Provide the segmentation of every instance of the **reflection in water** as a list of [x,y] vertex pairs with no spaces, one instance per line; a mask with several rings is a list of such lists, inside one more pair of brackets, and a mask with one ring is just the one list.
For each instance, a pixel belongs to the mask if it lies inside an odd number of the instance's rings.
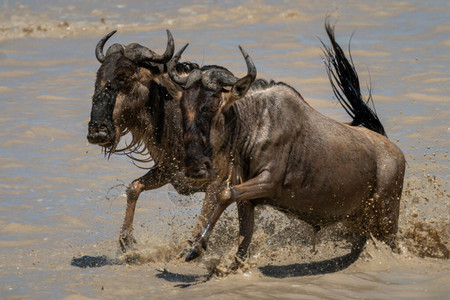
[[[0,5],[0,186],[2,204],[0,208],[0,293],[1,297],[60,298],[72,295],[99,298],[147,297],[186,298],[308,297],[325,298],[331,294],[338,298],[445,298],[448,293],[450,224],[448,217],[449,207],[448,120],[449,108],[448,1],[367,1],[351,2],[336,0],[317,3],[309,1],[228,1],[166,2],[81,0],[74,4],[50,0],[43,5],[40,1],[3,1]],[[87,144],[86,135],[96,70],[99,66],[93,53],[97,39],[114,28],[119,30],[110,43],[140,43],[158,51],[165,47],[165,28],[172,30],[177,48],[189,40],[191,48],[186,59],[203,65],[220,64],[244,74],[237,46],[242,43],[255,61],[259,76],[284,81],[297,89],[314,108],[338,120],[348,121],[345,113],[333,97],[321,59],[319,37],[324,37],[323,25],[326,14],[331,12],[338,21],[336,31],[338,41],[345,46],[354,30],[352,52],[362,85],[371,80],[376,108],[389,136],[406,154],[408,165],[400,219],[398,254],[369,243],[356,261],[345,259],[348,249],[341,227],[329,228],[321,238],[317,254],[311,254],[310,227],[270,209],[260,209],[249,262],[235,274],[219,279],[207,275],[213,269],[226,271],[226,262],[233,260],[237,233],[236,211],[231,209],[215,230],[207,252],[199,263],[186,264],[178,260],[201,206],[201,195],[190,198],[177,197],[169,186],[143,194],[138,203],[135,225],[138,251],[122,258],[117,252],[117,238],[123,216],[125,187],[131,180],[145,174],[122,156],[103,157],[100,148]]]

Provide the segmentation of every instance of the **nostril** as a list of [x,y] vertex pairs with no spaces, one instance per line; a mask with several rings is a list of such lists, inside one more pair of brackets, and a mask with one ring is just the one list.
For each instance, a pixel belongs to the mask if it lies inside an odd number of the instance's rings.
[[97,133],[107,133],[108,131],[107,127],[104,125],[99,125],[101,126],[97,126],[94,128],[94,132]]
[[200,165],[192,167],[186,169],[185,174],[187,177],[196,178],[206,178],[208,175],[208,170],[205,165],[206,164],[200,164]]
[[204,164],[200,165],[200,166],[198,170],[198,173],[201,174],[205,173],[207,169],[206,165]]
[[102,131],[100,133],[99,131],[96,135],[99,139],[103,139],[107,137],[107,133]]
[[107,126],[102,124],[103,125],[95,124],[89,124],[88,130],[89,132],[89,134],[108,133],[109,131]]
[[97,143],[102,143],[108,140],[110,134],[108,129],[106,125],[102,124],[94,123],[90,123],[89,125],[87,138],[89,142],[96,144]]

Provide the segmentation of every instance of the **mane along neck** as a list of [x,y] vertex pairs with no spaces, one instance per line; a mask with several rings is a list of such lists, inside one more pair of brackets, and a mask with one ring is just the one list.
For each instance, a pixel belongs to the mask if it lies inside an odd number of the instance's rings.
[[123,136],[130,132],[131,140],[124,148],[117,150],[128,156],[135,161],[143,162],[158,161],[160,158],[161,147],[160,147],[164,129],[165,107],[164,109],[165,101],[170,101],[172,98],[165,87],[154,81],[152,81],[145,87],[146,91],[144,92],[142,86],[138,92],[136,103],[131,109],[130,117],[121,135]]

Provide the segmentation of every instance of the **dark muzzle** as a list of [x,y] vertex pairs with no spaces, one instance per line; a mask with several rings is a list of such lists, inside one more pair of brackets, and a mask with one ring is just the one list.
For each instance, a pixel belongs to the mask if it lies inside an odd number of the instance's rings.
[[210,176],[210,172],[211,162],[209,158],[205,157],[200,160],[195,161],[191,160],[188,160],[185,162],[186,164],[185,176],[195,179],[206,179]]
[[103,89],[95,93],[92,102],[91,117],[88,126],[88,133],[87,138],[90,143],[94,144],[98,144],[102,146],[108,146],[113,144],[115,140],[115,132],[114,127],[113,114],[117,92],[111,88],[109,82]]
[[97,122],[95,121],[90,121],[88,127],[88,133],[87,138],[89,143],[94,144],[98,144],[102,146],[106,146],[113,143],[115,139],[115,132],[107,128],[112,126],[108,126],[104,123]]

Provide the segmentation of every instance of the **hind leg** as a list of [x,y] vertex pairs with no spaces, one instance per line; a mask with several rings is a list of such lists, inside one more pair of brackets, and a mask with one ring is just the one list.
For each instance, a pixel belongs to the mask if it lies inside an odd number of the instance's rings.
[[254,230],[254,216],[255,206],[249,201],[242,201],[238,203],[239,227],[239,243],[238,250],[236,254],[236,267],[243,261],[247,258],[248,253],[247,253],[249,245],[250,245]]
[[373,214],[374,218],[370,230],[373,235],[378,239],[388,244],[391,248],[395,247],[396,234],[398,230],[398,224],[401,194],[403,189],[404,169],[404,162],[400,160],[392,163],[389,165],[385,163],[378,177],[377,188],[376,188],[373,200]]
[[376,193],[374,197],[374,219],[371,227],[369,230],[373,235],[376,238],[386,243],[393,249],[395,245],[395,240],[398,229],[398,223],[400,203],[401,189],[399,194],[387,195],[387,193]]

